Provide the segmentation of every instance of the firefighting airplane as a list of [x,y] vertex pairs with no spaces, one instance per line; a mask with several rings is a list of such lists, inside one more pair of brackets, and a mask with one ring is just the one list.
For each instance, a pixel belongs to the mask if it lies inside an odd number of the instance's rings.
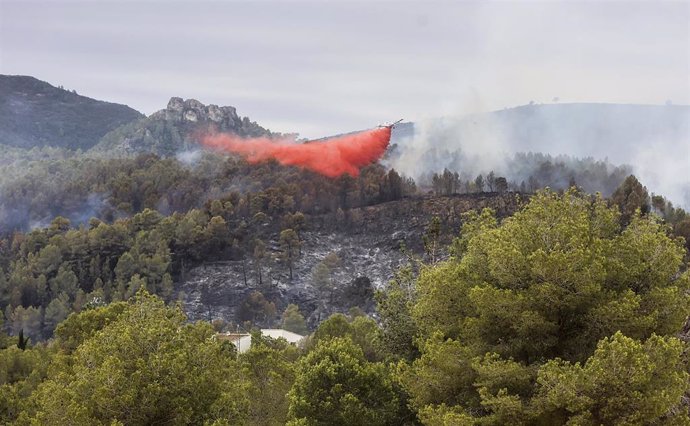
[[382,128],[387,127],[392,129],[396,125],[402,122],[404,120],[402,119],[399,120],[391,124],[387,125],[380,125],[377,127]]

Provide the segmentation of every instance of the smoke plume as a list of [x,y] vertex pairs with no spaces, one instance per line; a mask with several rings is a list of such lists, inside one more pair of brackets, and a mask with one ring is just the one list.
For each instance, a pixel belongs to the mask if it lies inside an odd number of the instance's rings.
[[390,142],[391,132],[390,126],[373,129],[322,140],[310,141],[299,143],[293,138],[285,138],[275,139],[263,137],[257,138],[243,138],[229,134],[218,134],[206,135],[200,139],[201,143],[208,147],[241,155],[251,163],[255,163],[273,159],[284,165],[301,167],[329,177],[337,177],[343,174],[348,174],[354,177],[358,175],[361,168],[378,160],[383,156]]
[[634,173],[650,191],[667,197],[675,204],[690,209],[690,107],[669,105],[552,104],[548,105],[528,105],[499,111],[416,121],[413,125],[397,126],[393,134],[392,151],[386,161],[389,166],[418,180],[432,173],[441,173],[444,168],[458,172],[465,180],[492,171],[519,185],[522,181],[556,189],[567,188],[573,181],[590,193],[598,191],[609,196],[628,174]]

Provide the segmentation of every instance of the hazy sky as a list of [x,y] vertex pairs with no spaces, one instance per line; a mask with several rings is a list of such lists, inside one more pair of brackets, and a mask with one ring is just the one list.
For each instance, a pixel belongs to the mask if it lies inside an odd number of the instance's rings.
[[690,2],[593,2],[440,2],[350,1],[294,2],[236,1],[192,2],[14,1],[0,0],[0,74],[28,74],[91,97],[127,104],[147,114],[165,107],[170,96],[193,97],[205,103],[237,106],[238,112],[275,131],[296,131],[309,138],[369,127],[383,122],[490,110],[534,102],[602,102],[663,104],[668,99],[677,104],[690,104]]

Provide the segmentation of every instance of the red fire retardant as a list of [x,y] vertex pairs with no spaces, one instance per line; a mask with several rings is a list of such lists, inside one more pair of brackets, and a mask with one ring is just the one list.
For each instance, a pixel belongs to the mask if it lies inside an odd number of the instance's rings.
[[255,138],[243,138],[229,134],[214,134],[203,136],[200,141],[205,146],[227,152],[239,154],[252,163],[275,159],[281,164],[305,168],[329,177],[337,177],[346,173],[354,177],[358,175],[361,168],[380,159],[389,145],[391,134],[391,127],[381,127],[374,129],[323,140],[300,143],[291,138],[273,139],[265,137]]

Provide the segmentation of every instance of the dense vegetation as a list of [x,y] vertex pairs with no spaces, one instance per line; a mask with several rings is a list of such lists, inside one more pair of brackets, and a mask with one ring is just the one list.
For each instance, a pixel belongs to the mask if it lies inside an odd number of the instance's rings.
[[[447,169],[416,182],[378,164],[366,167],[357,178],[331,179],[271,162],[251,165],[240,159],[197,151],[193,135],[202,129],[233,132],[245,137],[271,133],[227,107],[173,98],[166,109],[145,118],[126,107],[91,100],[28,77],[0,77],[0,191],[0,424],[142,425],[146,424],[299,425],[690,424],[687,351],[690,278],[687,266],[690,243],[690,216],[661,196],[648,193],[627,168],[587,159],[519,153],[506,161],[505,170],[471,175]],[[353,208],[413,197],[513,191],[531,200],[514,216],[499,220],[491,210],[469,212],[450,247],[442,247],[444,229],[439,218],[430,218],[422,236],[424,258],[406,251],[409,261],[378,294],[375,321],[356,307],[309,328],[299,306],[270,298],[276,268],[291,281],[311,225],[329,223],[344,233],[352,226]],[[258,286],[243,299],[233,323],[188,321],[174,288],[192,266],[215,260],[236,260]],[[330,252],[311,270],[310,282],[322,300],[372,298],[369,280],[360,276],[349,289],[335,289],[332,276],[342,259]],[[310,337],[298,347],[260,336],[258,326],[279,326]],[[228,328],[253,331],[252,350],[241,354],[217,333]],[[439,164],[463,164],[444,148],[419,160]]]
[[385,170],[377,164],[364,169],[358,178],[328,179],[312,173],[271,163],[250,165],[238,158],[199,152],[165,158],[146,153],[136,157],[110,158],[93,154],[80,154],[49,148],[29,151],[5,149],[0,165],[0,233],[12,230],[24,230],[47,226],[56,215],[68,218],[75,225],[86,223],[92,216],[108,221],[138,213],[147,208],[154,209],[165,215],[175,212],[184,213],[195,208],[201,208],[207,200],[224,198],[236,193],[283,191],[287,188],[297,209],[307,214],[317,214],[396,199],[406,195],[431,191],[440,195],[471,193],[516,191],[528,194],[545,187],[560,190],[576,185],[588,192],[600,191],[606,195],[611,195],[629,173],[627,167],[613,168],[606,163],[591,160],[557,159],[535,154],[516,156],[513,163],[523,165],[520,175],[526,175],[525,180],[515,181],[491,172],[474,176],[465,176],[447,169],[422,180],[417,184],[409,178],[395,174],[384,181]]
[[[79,311],[94,299],[104,303],[128,299],[144,282],[150,291],[169,301],[179,297],[173,291],[173,283],[183,277],[187,270],[203,261],[224,260],[242,260],[245,280],[251,275],[268,290],[272,283],[264,278],[268,268],[278,268],[292,276],[294,263],[300,255],[302,232],[316,215],[321,223],[326,218],[341,227],[346,226],[350,207],[373,204],[401,198],[417,191],[414,182],[378,165],[367,166],[356,180],[347,176],[334,180],[311,173],[270,163],[250,165],[234,157],[202,156],[194,167],[186,167],[174,159],[162,159],[153,155],[143,155],[132,159],[82,161],[77,159],[57,161],[54,167],[40,168],[6,188],[7,205],[16,207],[8,218],[26,222],[33,211],[60,213],[74,205],[71,220],[60,216],[28,233],[13,232],[0,237],[0,308],[4,312],[8,329],[15,335],[21,330],[35,340],[49,338],[54,327],[72,311]],[[690,239],[690,217],[660,196],[649,197],[646,189],[631,175],[613,195],[612,201],[622,211],[621,222],[626,226],[638,208],[642,214],[654,212],[662,217],[676,235]],[[273,317],[270,302],[257,295],[248,299],[238,321],[252,321]],[[330,274],[337,266],[337,258],[317,265],[312,274],[313,284],[326,299],[332,296]],[[504,191],[505,178],[479,175],[476,182],[488,181],[486,189]],[[453,186],[457,175],[447,171],[435,178],[441,187]],[[77,201],[90,193],[86,207]],[[92,196],[99,187],[105,199]],[[56,172],[51,179],[47,173],[48,169]],[[437,246],[431,258],[436,259]]]
[[[410,393],[412,404],[431,423],[480,417],[491,423],[521,422],[556,425],[568,421],[589,424],[610,424],[616,421],[643,423],[669,415],[687,386],[687,375],[681,359],[682,344],[673,337],[683,327],[690,301],[686,293],[690,276],[684,271],[683,258],[685,253],[682,242],[668,237],[664,228],[653,219],[634,215],[629,224],[621,229],[619,212],[600,199],[584,197],[572,191],[560,196],[548,193],[537,195],[525,209],[499,225],[489,214],[478,215],[466,225],[455,249],[458,257],[421,271],[409,312],[421,337],[420,356],[401,368],[401,381]],[[618,357],[620,364],[614,371],[608,368]]]
[[251,165],[238,158],[199,153],[199,158],[190,166],[174,158],[162,158],[148,153],[135,158],[108,159],[78,156],[62,160],[30,162],[23,167],[8,165],[0,178],[0,232],[16,229],[23,230],[47,225],[56,216],[66,217],[76,225],[95,217],[110,222],[119,217],[126,217],[149,208],[166,215],[174,212],[185,213],[193,209],[203,207],[207,200],[220,199],[232,199],[239,212],[255,214],[261,210],[270,216],[297,210],[307,213],[325,213],[356,206],[391,200],[416,191],[414,182],[399,176],[396,172],[387,172],[380,164],[366,167],[356,180],[348,176],[335,180],[312,173],[271,163]]
[[[301,349],[255,335],[251,351],[238,355],[231,344],[215,339],[212,324],[187,322],[179,307],[149,293],[165,293],[165,272],[160,277],[160,260],[173,256],[166,235],[185,235],[182,230],[205,230],[192,221],[209,213],[203,210],[164,218],[149,210],[111,225],[93,222],[88,229],[70,230],[58,219],[46,230],[32,232],[3,251],[4,268],[27,262],[14,276],[32,277],[51,296],[70,284],[81,283],[78,273],[91,274],[91,267],[81,261],[123,249],[133,258],[132,269],[119,257],[110,290],[123,300],[103,305],[103,299],[86,297],[79,311],[61,319],[51,340],[44,344],[25,337],[0,337],[0,411],[3,422],[23,424],[57,424],[69,418],[73,424],[289,424],[293,425],[502,424],[687,424],[688,369],[683,330],[690,302],[685,240],[674,236],[657,215],[644,213],[659,208],[646,203],[632,177],[619,190],[614,204],[574,189],[562,194],[539,191],[521,211],[499,223],[489,210],[469,214],[448,259],[413,264],[400,270],[387,289],[378,295],[380,323],[354,312],[349,316],[338,314],[321,323]],[[299,310],[291,306],[284,316],[284,323],[301,326]],[[201,248],[174,236],[191,258]],[[84,258],[68,256],[78,247],[88,247]],[[426,238],[430,245],[435,233],[433,221]],[[32,273],[52,271],[42,279]]]
[[[127,299],[145,284],[149,290],[169,301],[177,297],[173,292],[173,281],[184,276],[186,270],[202,261],[223,260],[246,260],[245,276],[255,275],[259,284],[268,287],[272,282],[262,278],[268,267],[278,267],[292,275],[293,263],[300,254],[301,232],[312,214],[328,213],[331,221],[342,221],[349,206],[397,199],[414,190],[414,183],[376,165],[365,168],[357,180],[347,177],[336,180],[272,164],[252,166],[233,158],[203,157],[195,168],[189,170],[173,159],[161,159],[155,156],[141,156],[132,160],[82,161],[62,170],[68,176],[73,173],[83,179],[65,180],[75,185],[61,196],[59,192],[64,190],[57,179],[34,176],[23,183],[49,182],[40,189],[47,195],[54,182],[56,188],[49,198],[32,198],[36,210],[52,212],[71,202],[71,197],[87,193],[99,185],[107,185],[110,196],[99,208],[78,212],[82,221],[92,216],[101,216],[75,228],[68,218],[58,216],[45,226],[26,233],[9,233],[0,240],[0,307],[5,314],[8,328],[16,335],[21,329],[35,340],[49,338],[54,327],[72,311],[79,311],[94,300],[104,303]],[[257,320],[269,306],[259,296],[248,300],[239,320]],[[325,291],[329,290],[329,273],[338,259],[323,264],[320,272],[324,279],[315,274],[314,282]],[[18,206],[17,218],[21,211],[21,201],[9,195],[10,205]],[[225,194],[221,199],[207,200],[212,193]],[[229,186],[238,188],[229,192],[220,190]],[[20,198],[23,191],[13,192]]]

